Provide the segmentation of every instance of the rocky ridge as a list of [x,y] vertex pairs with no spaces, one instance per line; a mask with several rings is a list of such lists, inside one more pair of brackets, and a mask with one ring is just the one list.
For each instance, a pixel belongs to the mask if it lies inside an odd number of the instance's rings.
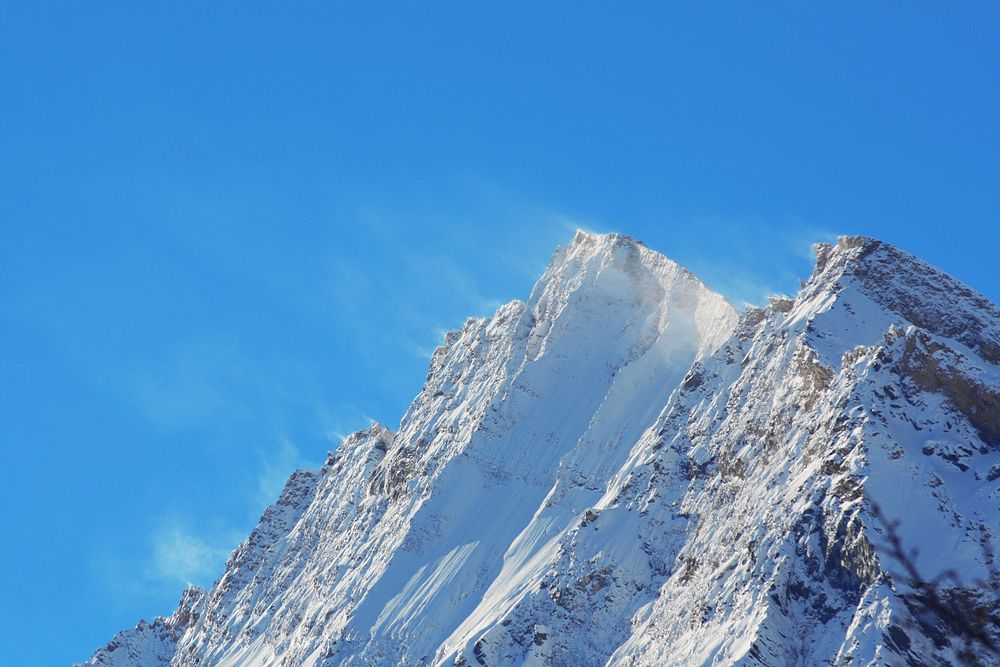
[[1000,316],[997,306],[949,276],[889,244],[858,236],[816,246],[816,270],[794,299],[780,298],[740,314],[685,269],[626,236],[578,233],[569,246],[558,250],[527,302],[515,302],[448,335],[433,357],[426,383],[394,434],[379,424],[348,437],[318,472],[296,472],[209,592],[187,591],[176,614],[120,633],[88,665],[370,664],[529,665],[677,665],[956,664],[969,648],[949,620],[926,613],[892,559],[876,509],[900,521],[898,533],[924,572],[958,571],[946,592],[988,618],[998,612],[997,587],[973,583],[995,577],[991,555],[1000,529]]

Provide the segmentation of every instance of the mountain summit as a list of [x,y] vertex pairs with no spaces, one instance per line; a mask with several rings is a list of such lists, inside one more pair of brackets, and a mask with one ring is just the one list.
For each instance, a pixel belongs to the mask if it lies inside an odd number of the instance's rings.
[[[319,471],[297,471],[210,590],[188,589],[175,613],[121,632],[86,665],[652,665],[987,664],[983,647],[998,640],[998,576],[991,557],[1000,529],[1000,313],[986,298],[909,254],[874,239],[853,236],[816,246],[817,268],[798,294],[740,314],[687,270],[628,236],[580,233],[556,253],[526,302],[509,302],[488,319],[470,319],[434,352],[426,382],[394,432],[378,424],[347,437]],[[908,564],[930,574],[957,573],[929,592],[901,569],[892,539],[917,551]],[[971,643],[956,618],[927,600],[930,594],[963,611],[985,639]]]

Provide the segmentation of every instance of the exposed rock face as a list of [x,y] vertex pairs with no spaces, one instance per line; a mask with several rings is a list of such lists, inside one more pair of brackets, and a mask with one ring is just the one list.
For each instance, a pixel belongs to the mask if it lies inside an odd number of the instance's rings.
[[117,633],[106,646],[96,651],[90,660],[84,664],[111,667],[128,667],[138,665],[168,665],[176,653],[178,641],[192,625],[197,622],[203,609],[206,592],[202,588],[190,587],[184,591],[177,609],[170,617],[155,617],[152,622],[140,621],[134,628]]
[[[435,352],[426,384],[394,434],[378,425],[348,437],[319,472],[297,472],[248,540],[235,551],[218,583],[170,617],[119,634],[111,643],[128,647],[128,662],[107,662],[110,644],[88,663],[124,665],[420,665],[682,665],[953,664],[962,648],[947,623],[914,609],[907,582],[896,575],[874,507],[899,520],[903,543],[919,550],[917,565],[931,575],[952,568],[968,583],[991,575],[986,545],[997,546],[1000,508],[1000,311],[986,299],[914,257],[872,239],[853,237],[817,246],[817,270],[794,299],[779,299],[741,315],[684,269],[628,237],[579,233],[568,248],[559,249],[526,303],[510,302],[487,320],[470,320]],[[989,614],[1000,608],[990,589],[951,584],[949,595]]]

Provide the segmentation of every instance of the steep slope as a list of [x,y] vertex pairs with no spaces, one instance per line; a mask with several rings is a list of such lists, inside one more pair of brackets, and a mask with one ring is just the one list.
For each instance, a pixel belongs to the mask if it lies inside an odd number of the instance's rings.
[[[909,592],[896,564],[887,557],[883,527],[871,514],[874,505],[899,522],[904,544],[919,550],[918,563],[931,576],[953,567],[968,582],[989,576],[983,544],[995,544],[1000,526],[1000,494],[988,471],[1000,461],[994,429],[1000,422],[1000,376],[990,357],[1000,339],[1000,314],[995,306],[925,263],[870,238],[844,238],[835,247],[819,246],[816,272],[794,302],[774,302],[766,311],[748,313],[732,342],[699,369],[706,382],[682,394],[668,410],[686,414],[687,426],[665,424],[663,451],[683,453],[675,462],[693,478],[678,501],[681,513],[690,513],[687,538],[660,593],[614,660],[640,665],[718,658],[738,664],[956,664],[958,645],[949,638],[951,628],[926,614],[915,620],[900,596]],[[998,600],[981,601],[995,611]]]
[[487,320],[470,320],[435,352],[425,387],[405,415],[395,436],[379,426],[350,437],[318,473],[298,473],[251,537],[230,559],[225,573],[206,598],[205,612],[179,643],[173,664],[417,664],[428,661],[490,590],[497,596],[512,595],[497,579],[541,553],[575,524],[577,512],[598,499],[605,478],[624,463],[627,453],[694,360],[712,352],[729,335],[738,318],[731,306],[680,266],[626,236],[578,233],[567,248],[558,249],[527,303],[511,302]]
[[[899,522],[903,543],[918,550],[917,565],[931,576],[953,568],[967,584],[990,576],[991,557],[984,545],[996,545],[1000,522],[1000,370],[995,365],[1000,319],[997,308],[946,275],[892,247],[870,239],[845,237],[835,246],[819,245],[816,271],[795,300],[774,299],[768,308],[747,310],[732,338],[713,356],[694,366],[598,501],[564,540],[537,586],[495,624],[469,627],[441,651],[443,657],[473,664],[680,665],[956,664],[963,645],[948,622],[915,603],[899,565],[888,558],[883,524],[872,516],[875,505]],[[946,597],[969,610],[997,614],[998,602],[987,587],[962,588],[949,581]]]
[[152,622],[140,621],[134,628],[118,632],[107,645],[97,650],[89,661],[84,664],[107,667],[133,667],[139,665],[168,665],[176,653],[178,641],[197,619],[201,612],[206,591],[196,587],[189,587],[183,594],[177,609],[170,617],[155,617]]
[[[737,314],[686,270],[628,237],[578,233],[569,247],[558,249],[527,303],[511,302],[486,320],[470,320],[434,353],[427,381],[394,434],[377,424],[346,439],[319,472],[297,472],[248,540],[236,550],[212,590],[191,598],[190,612],[118,634],[112,644],[130,646],[120,662],[106,662],[106,648],[88,664],[153,665],[418,665],[681,665],[954,664],[965,649],[952,620],[927,609],[887,550],[887,529],[874,510],[899,521],[898,533],[928,576],[953,568],[961,577],[943,582],[945,599],[980,619],[1000,614],[991,554],[1000,530],[1000,314],[995,305],[938,270],[886,244],[859,236],[817,246],[817,268],[797,296]],[[994,587],[972,583],[993,576]]]

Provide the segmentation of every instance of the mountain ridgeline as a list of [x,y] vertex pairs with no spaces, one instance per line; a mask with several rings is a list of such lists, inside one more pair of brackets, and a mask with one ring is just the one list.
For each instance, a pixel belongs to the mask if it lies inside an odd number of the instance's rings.
[[890,245],[862,236],[816,245],[817,267],[796,296],[739,312],[684,268],[627,236],[577,233],[569,246],[558,249],[526,302],[512,301],[487,319],[470,319],[434,352],[426,382],[394,432],[378,423],[345,439],[319,470],[296,472],[210,590],[188,588],[174,614],[122,631],[85,664],[110,666],[339,665],[743,665],[747,666],[1000,664],[1000,580],[992,554],[1000,534],[1000,312],[994,304],[946,274]]

